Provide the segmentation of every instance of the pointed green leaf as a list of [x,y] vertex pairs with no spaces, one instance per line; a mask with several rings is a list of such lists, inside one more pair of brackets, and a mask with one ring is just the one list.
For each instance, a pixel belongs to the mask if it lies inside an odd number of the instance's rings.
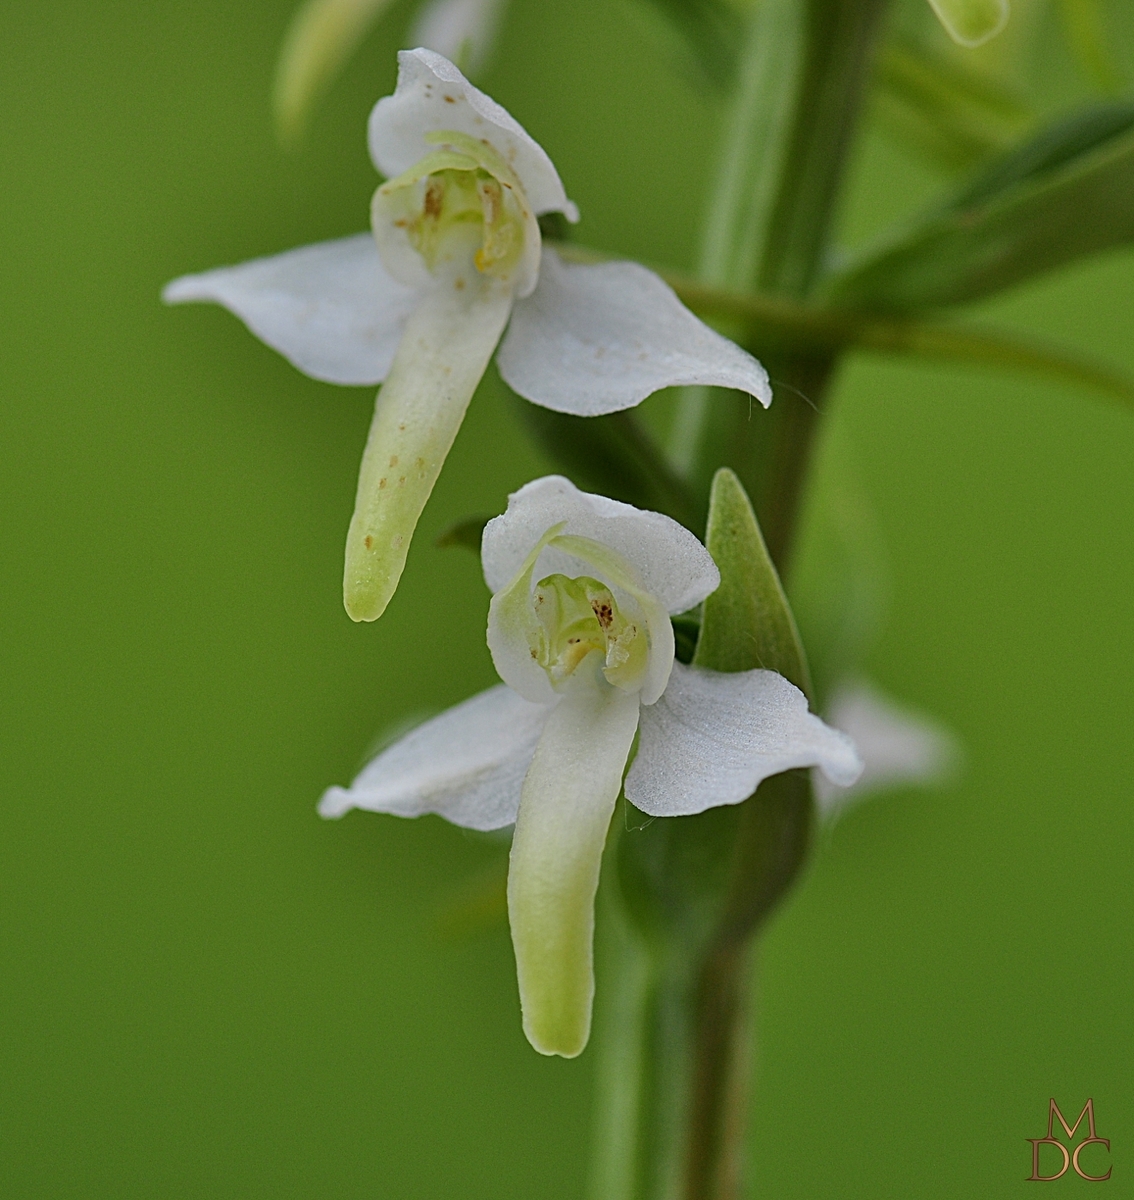
[[840,306],[872,311],[912,312],[970,301],[1005,289],[1069,262],[1134,240],[1134,104],[1124,103],[1090,109],[1047,129],[986,170],[947,203],[828,279],[823,289],[826,298]]
[[807,694],[811,688],[806,659],[793,616],[777,572],[768,553],[751,504],[736,474],[724,467],[716,473],[712,484],[706,544],[721,573],[721,586],[703,602],[702,623],[694,664],[720,671],[740,671],[758,668],[778,671]]
[[952,197],[945,206],[946,211],[967,212],[984,203],[991,203],[1015,185],[1037,184],[1049,181],[1063,168],[1073,168],[1091,154],[1129,133],[1134,126],[1134,105],[1127,102],[1090,105],[1046,126],[994,163],[986,167]]
[[[769,913],[797,873],[805,854],[811,830],[812,802],[809,772],[796,770],[768,778],[744,804],[711,809],[695,816],[658,820],[623,834],[618,843],[619,876],[623,899],[636,926],[657,948],[678,944],[690,965],[719,946],[743,942]],[[713,479],[706,543],[721,572],[721,586],[703,603],[701,632],[693,664],[724,672],[763,668],[777,670],[806,692],[810,688],[807,665],[790,609],[746,493],[732,470],[721,469]]]

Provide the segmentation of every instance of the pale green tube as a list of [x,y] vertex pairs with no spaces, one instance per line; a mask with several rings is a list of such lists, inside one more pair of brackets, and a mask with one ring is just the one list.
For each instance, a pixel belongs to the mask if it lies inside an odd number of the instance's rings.
[[468,404],[507,322],[513,299],[511,288],[472,270],[430,289],[409,319],[387,379],[381,387],[360,470],[354,513],[347,536],[343,598],[348,613],[354,621],[372,621],[381,616],[398,585],[416,525],[463,419]]
[[1002,30],[1009,19],[1010,11],[1010,0],[928,0],[952,38],[960,44],[969,47],[975,47],[990,39]]
[[539,1053],[573,1058],[583,1051],[589,1037],[594,986],[593,959],[594,905],[605,839],[638,722],[639,696],[581,678],[551,713],[525,779],[511,853],[508,882],[508,911],[517,966],[524,1032]]

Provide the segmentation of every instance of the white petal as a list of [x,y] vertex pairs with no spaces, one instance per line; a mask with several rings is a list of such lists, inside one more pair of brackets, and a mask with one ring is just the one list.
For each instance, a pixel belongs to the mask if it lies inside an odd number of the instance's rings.
[[[482,562],[486,581],[493,592],[503,589],[516,575],[533,547],[550,527],[563,523],[562,533],[586,537],[610,547],[637,571],[644,587],[671,613],[686,611],[718,587],[720,574],[707,550],[694,535],[670,517],[579,490],[567,478],[551,475],[531,482],[509,497],[507,512],[487,523],[482,540]],[[536,581],[553,572],[580,575],[580,560],[549,547],[544,550],[533,572]]]
[[556,694],[545,671],[536,660],[531,648],[538,643],[539,629],[532,601],[533,571],[544,547],[556,531],[554,526],[538,540],[513,578],[503,587],[495,592],[490,602],[487,630],[487,642],[497,673],[510,686],[533,703],[550,703]]
[[755,358],[699,321],[656,274],[631,261],[588,265],[565,264],[545,246],[538,285],[530,296],[518,302],[497,359],[502,378],[521,396],[546,408],[591,417],[631,407],[663,387],[691,384],[714,385],[748,392],[766,407],[772,399],[767,373]]
[[585,1047],[589,1034],[594,986],[593,961],[594,902],[605,840],[637,722],[638,698],[615,689],[580,688],[569,693],[551,713],[525,780],[511,853],[508,883],[508,904],[526,1036],[539,1052],[574,1057]]
[[460,826],[481,830],[497,829],[515,822],[523,781],[551,708],[531,704],[501,683],[422,724],[374,758],[356,778],[349,789],[334,786],[325,792],[317,809],[322,817],[336,818],[355,808],[412,818],[433,812]]
[[835,691],[827,710],[830,723],[853,738],[864,763],[862,774],[852,787],[839,787],[825,780],[815,779],[815,793],[820,809],[826,815],[832,815],[848,803],[876,791],[909,784],[926,785],[941,781],[955,765],[958,755],[955,743],[948,733],[929,720],[899,708],[868,684],[859,681],[844,684]]
[[410,43],[434,51],[455,63],[459,61],[464,71],[474,75],[491,54],[504,0],[432,0],[419,10],[410,37]]
[[638,754],[626,781],[626,795],[639,809],[653,816],[690,815],[718,805],[739,803],[752,794],[762,779],[796,767],[819,766],[831,779],[850,785],[863,768],[852,741],[808,712],[806,696],[777,673],[761,670],[721,674],[676,662],[666,691],[655,705],[642,708]]
[[399,51],[399,76],[395,94],[378,101],[369,118],[369,142],[371,157],[378,170],[389,178],[402,174],[436,147],[423,140],[428,133],[448,130],[487,140],[513,167],[535,212],[562,211],[573,221],[578,219],[577,209],[566,197],[562,183],[548,155],[501,106],[470,84],[451,62],[430,50]]
[[419,293],[395,280],[383,268],[370,233],[298,248],[281,254],[174,280],[163,291],[164,302],[172,304],[199,301],[219,303],[239,317],[255,335],[312,378],[344,385],[375,384],[386,378],[407,318],[419,300]]
[[348,532],[344,573],[344,603],[352,620],[375,620],[383,613],[399,582],[416,525],[505,324],[513,301],[511,291],[486,276],[444,280],[424,294],[409,320],[386,381],[380,390],[360,470],[354,511]]

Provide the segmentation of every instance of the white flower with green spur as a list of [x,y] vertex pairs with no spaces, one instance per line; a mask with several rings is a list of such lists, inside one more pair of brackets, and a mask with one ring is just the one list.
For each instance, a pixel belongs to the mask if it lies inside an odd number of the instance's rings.
[[591,1021],[594,902],[604,844],[636,732],[639,748],[624,783],[627,799],[655,818],[686,815],[747,799],[764,778],[792,768],[816,766],[835,784],[851,785],[862,767],[852,741],[809,713],[805,695],[775,671],[758,670],[723,674],[676,662],[670,615],[689,610],[717,588],[721,577],[707,550],[689,531],[668,517],[578,490],[565,478],[549,475],[511,495],[506,513],[488,523],[482,541],[482,567],[492,593],[487,640],[502,683],[423,724],[377,756],[347,788],[329,788],[320,802],[321,815],[338,818],[353,807],[408,817],[434,812],[461,826],[488,831],[515,823],[508,878],[508,907],[526,1035],[539,1052],[574,1057],[586,1046]]
[[389,178],[374,195],[368,233],[175,280],[163,292],[166,302],[215,301],[233,311],[255,334],[311,377],[354,386],[383,381],[364,454],[346,550],[343,600],[355,620],[374,620],[382,614],[400,579],[414,529],[494,349],[502,377],[522,397],[556,411],[591,417],[631,407],[664,386],[712,384],[748,392],[766,406],[772,400],[766,372],[755,359],[696,319],[658,276],[633,262],[569,265],[543,246],[536,216],[556,211],[575,221],[578,216],[547,154],[505,110],[470,84],[448,60],[429,50],[402,51],[396,92],[378,102],[369,119],[369,146],[374,165]]

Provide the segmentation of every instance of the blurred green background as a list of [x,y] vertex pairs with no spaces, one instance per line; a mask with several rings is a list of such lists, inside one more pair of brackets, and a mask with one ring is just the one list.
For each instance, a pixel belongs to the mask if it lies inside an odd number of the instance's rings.
[[[9,1197],[579,1198],[585,1183],[594,1052],[574,1062],[540,1059],[523,1040],[505,925],[457,934],[439,918],[502,857],[502,843],[442,824],[358,814],[323,824],[313,808],[324,785],[348,781],[382,726],[457,701],[494,680],[482,635],[488,599],[473,555],[431,546],[438,530],[467,513],[500,511],[510,490],[549,467],[523,439],[495,376],[482,386],[425,517],[399,595],[377,626],[353,626],[340,607],[341,550],[374,394],[307,381],[219,309],[163,309],[158,289],[171,276],[364,229],[374,179],[362,136],[369,105],[392,87],[405,6],[370,40],[321,108],[304,149],[289,157],[274,144],[268,102],[274,59],[293,0],[3,4],[0,427],[3,832],[0,836],[0,1192]],[[1089,1095],[1114,1153],[1110,1195],[1134,1195],[1134,1095],[1131,1091],[1132,628],[1134,416],[1086,394],[1029,379],[857,358],[838,384],[820,470],[852,460],[876,511],[892,572],[890,614],[869,666],[885,689],[947,722],[964,742],[967,769],[949,792],[891,792],[848,813],[773,926],[762,955],[751,1161],[767,1197],[1027,1196],[1031,1138],[1043,1135],[1050,1095],[1072,1119]],[[599,247],[683,267],[692,262],[720,111],[633,0],[517,0],[484,86],[545,144],[584,215],[579,237]],[[1134,371],[1134,254],[1068,271],[986,309],[1004,324],[1044,331]],[[865,137],[844,222],[852,240],[921,200],[937,180],[872,134]]]

